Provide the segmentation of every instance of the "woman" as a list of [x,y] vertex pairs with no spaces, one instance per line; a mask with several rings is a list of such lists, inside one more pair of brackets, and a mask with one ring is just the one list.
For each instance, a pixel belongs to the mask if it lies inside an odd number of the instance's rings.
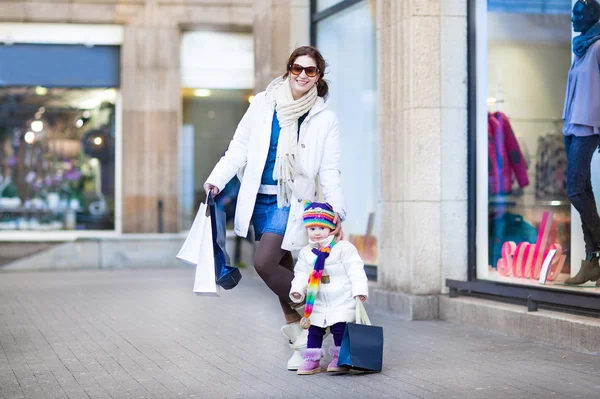
[[287,324],[281,329],[295,351],[286,366],[290,370],[297,370],[302,361],[300,353],[306,346],[306,331],[300,325],[302,309],[291,302],[289,292],[294,275],[294,262],[290,251],[299,250],[308,243],[303,223],[303,200],[316,201],[320,188],[324,200],[330,204],[336,213],[334,234],[343,239],[341,224],[346,215],[340,175],[340,145],[337,119],[332,111],[328,109],[328,86],[323,78],[326,64],[318,49],[306,46],[295,49],[286,65],[286,73],[269,84],[266,90],[256,95],[238,127],[226,153],[217,164],[203,187],[216,195],[237,172],[242,184],[237,201],[234,225],[236,234],[245,238],[251,220],[259,243],[254,258],[254,265],[259,275],[279,298]]

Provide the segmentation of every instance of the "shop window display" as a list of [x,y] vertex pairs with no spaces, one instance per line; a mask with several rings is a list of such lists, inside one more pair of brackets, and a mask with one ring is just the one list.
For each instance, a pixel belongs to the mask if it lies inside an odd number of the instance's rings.
[[36,231],[79,230],[114,230],[115,160],[115,115],[116,89],[76,89],[33,87],[0,87],[0,230],[9,231],[21,230]]
[[568,74],[571,63],[571,26],[570,3],[564,7],[537,8],[526,2],[489,1],[487,16],[487,113],[488,265],[478,268],[478,278],[521,284],[540,284],[540,278],[549,287],[568,288],[564,283],[571,273],[571,206],[567,197],[566,184],[567,163],[563,134],[563,108]]
[[[487,34],[482,47],[487,70],[478,79],[478,85],[485,87],[487,100],[485,111],[478,109],[478,137],[483,137],[484,117],[487,123],[486,166],[479,157],[478,186],[487,188],[487,196],[478,188],[480,201],[487,200],[487,257],[480,256],[477,266],[477,278],[526,285],[543,285],[548,288],[600,294],[600,283],[595,282],[600,276],[600,218],[597,212],[600,182],[600,155],[597,150],[600,117],[597,113],[600,102],[600,55],[600,4],[595,0],[556,1],[547,7],[540,3],[496,0],[488,0],[485,16],[479,15],[478,24],[485,23]],[[483,143],[479,142],[479,153],[484,154]]]

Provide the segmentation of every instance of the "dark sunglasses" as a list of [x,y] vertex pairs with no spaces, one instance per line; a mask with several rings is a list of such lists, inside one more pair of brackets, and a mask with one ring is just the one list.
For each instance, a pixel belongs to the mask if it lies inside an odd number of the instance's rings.
[[304,67],[298,64],[293,64],[289,66],[289,71],[294,75],[300,75],[304,70],[308,77],[315,77],[319,71],[317,67],[313,66],[308,67]]

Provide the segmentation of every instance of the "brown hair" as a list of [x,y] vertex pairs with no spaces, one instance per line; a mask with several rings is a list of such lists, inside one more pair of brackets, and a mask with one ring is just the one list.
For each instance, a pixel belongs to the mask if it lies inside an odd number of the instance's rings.
[[296,59],[301,56],[308,56],[312,58],[315,62],[318,70],[319,78],[317,82],[318,96],[323,97],[327,94],[329,89],[327,83],[324,78],[325,70],[327,65],[323,57],[319,51],[315,48],[311,46],[303,46],[294,50],[290,56],[286,65],[286,72],[283,76],[284,79],[288,77],[290,68]]

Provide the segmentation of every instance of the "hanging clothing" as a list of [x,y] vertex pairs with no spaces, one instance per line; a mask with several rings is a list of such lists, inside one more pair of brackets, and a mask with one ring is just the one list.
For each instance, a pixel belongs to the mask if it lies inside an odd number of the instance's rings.
[[502,256],[502,247],[504,243],[512,241],[518,244],[522,242],[528,242],[532,244],[536,242],[538,233],[537,229],[529,223],[523,219],[521,215],[514,214],[507,212],[495,218],[490,218],[488,225],[489,243],[488,262],[492,267],[496,267],[497,262]]
[[518,186],[522,188],[530,184],[527,172],[527,166],[518,142],[507,117],[502,112],[488,113],[488,151],[489,163],[488,167],[489,181],[489,191],[491,195],[508,194],[512,193],[513,179],[515,176]]
[[548,200],[552,200],[565,199],[567,195],[566,186],[567,155],[565,151],[564,140],[564,136],[557,134],[550,134],[538,138],[538,145],[536,167],[536,184],[535,191],[537,199]]

